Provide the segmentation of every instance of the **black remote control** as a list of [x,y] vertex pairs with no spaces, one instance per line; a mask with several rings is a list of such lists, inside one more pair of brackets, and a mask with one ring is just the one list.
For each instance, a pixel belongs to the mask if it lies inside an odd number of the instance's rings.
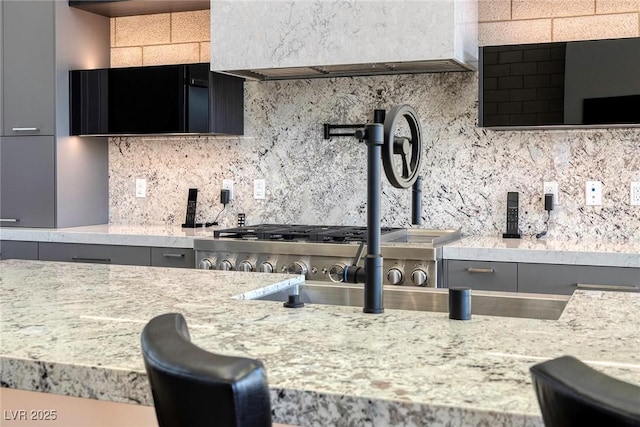
[[506,222],[506,233],[502,234],[504,238],[520,238],[519,227],[518,223],[519,215],[519,192],[508,192],[507,195]]

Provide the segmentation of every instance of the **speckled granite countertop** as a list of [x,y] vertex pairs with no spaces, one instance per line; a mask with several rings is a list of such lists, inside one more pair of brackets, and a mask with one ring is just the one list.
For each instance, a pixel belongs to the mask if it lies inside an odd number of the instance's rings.
[[631,240],[623,242],[615,241],[580,239],[572,240],[551,238],[538,240],[529,238],[515,239],[504,239],[500,237],[488,236],[470,236],[444,246],[442,254],[444,259],[483,261],[517,262],[603,266],[630,267],[640,268],[640,240]]
[[213,237],[213,227],[189,229],[180,226],[160,225],[133,225],[104,224],[90,226],[50,229],[26,228],[16,228],[8,227],[0,228],[0,240],[13,240],[47,242],[120,245],[131,246],[150,246],[184,248],[193,248],[193,239],[198,238]]
[[297,310],[286,309],[278,302],[240,300],[231,298],[265,286],[283,287],[287,280],[300,280],[293,276],[107,265],[73,264],[30,261],[0,261],[1,345],[0,349],[1,386],[146,405],[152,402],[139,349],[139,334],[146,321],[160,313],[178,311],[184,313],[196,344],[208,350],[260,358],[266,365],[276,421],[304,426],[349,425],[428,425],[432,426],[459,425],[542,426],[528,368],[537,362],[565,354],[573,355],[615,377],[640,385],[640,294],[576,291],[558,321],[506,318],[474,315],[470,321],[453,321],[444,313],[389,310],[380,315],[363,314],[361,308],[313,305]]

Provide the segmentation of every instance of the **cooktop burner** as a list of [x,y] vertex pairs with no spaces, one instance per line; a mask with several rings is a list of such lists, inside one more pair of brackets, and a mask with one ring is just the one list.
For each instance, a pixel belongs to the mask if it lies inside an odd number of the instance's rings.
[[[244,240],[292,241],[300,241],[318,243],[340,243],[359,242],[366,241],[367,237],[367,231],[366,227],[358,226],[338,226],[302,225],[263,224],[218,230],[214,231],[214,238],[222,238]],[[404,235],[407,230],[400,228],[395,228],[383,227],[381,230],[381,239],[385,241],[390,240],[394,240]]]

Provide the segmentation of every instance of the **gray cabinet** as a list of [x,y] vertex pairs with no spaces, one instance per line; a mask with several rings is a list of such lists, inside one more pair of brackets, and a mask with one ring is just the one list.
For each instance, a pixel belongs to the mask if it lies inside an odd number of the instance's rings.
[[444,287],[451,287],[461,286],[481,290],[570,295],[577,289],[640,292],[640,268],[574,265],[480,261],[444,260],[445,270]]
[[55,202],[54,198],[55,190],[54,182],[55,162],[55,142],[53,136],[25,136],[21,137],[0,137],[0,225],[5,227],[9,226],[26,227],[55,227]]
[[39,242],[39,259],[49,261],[96,263],[133,265],[150,266],[150,247],[109,245],[83,244],[65,243]]
[[0,242],[0,259],[17,259],[38,260],[38,242],[30,241],[12,241],[4,240]]
[[4,2],[0,1],[0,56],[0,135],[4,135],[4,122],[3,117],[4,115],[2,98],[3,100],[2,89],[3,84],[4,86],[3,76],[4,72],[3,61],[3,51],[4,37],[3,35],[4,31],[3,16]]
[[576,289],[622,291],[631,291],[638,292],[640,288],[640,268],[572,265],[561,265],[518,263],[518,291],[523,292],[557,294],[571,295]]
[[188,248],[177,248],[155,247],[151,247],[151,265],[161,267],[188,268],[195,268],[195,250]]
[[446,273],[447,287],[468,287],[479,290],[517,292],[517,286],[518,272],[516,263],[474,261],[446,260]]
[[1,201],[0,217],[18,222],[1,222],[2,226],[14,225],[25,227],[66,227],[106,223],[108,219],[108,148],[106,138],[88,138],[81,140],[69,136],[69,69],[109,66],[109,20],[101,16],[69,8],[67,1],[47,0],[28,1],[0,1],[0,31],[2,38],[0,92],[2,144]]
[[2,87],[3,97],[3,135],[55,135],[55,58],[54,3],[50,1],[2,1],[3,63]]

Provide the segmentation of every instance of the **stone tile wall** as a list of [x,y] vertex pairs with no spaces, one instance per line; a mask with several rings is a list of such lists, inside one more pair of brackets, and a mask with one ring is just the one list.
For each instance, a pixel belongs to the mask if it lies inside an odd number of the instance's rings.
[[[506,191],[521,191],[521,227],[528,235],[543,230],[546,214],[542,209],[542,181],[559,181],[559,206],[551,213],[550,236],[617,239],[640,238],[640,208],[629,204],[629,182],[640,181],[640,130],[493,131],[477,127],[477,73],[446,73],[436,74],[245,83],[245,136],[240,138],[200,137],[112,138],[110,142],[110,221],[120,223],[181,223],[184,218],[188,187],[200,187],[198,215],[200,221],[209,221],[222,209],[217,197],[224,178],[234,178],[236,197],[219,218],[224,226],[234,226],[237,213],[245,212],[249,223],[267,222],[343,224],[364,224],[366,219],[364,149],[349,139],[323,140],[321,136],[322,123],[353,123],[362,121],[374,108],[388,108],[398,103],[410,103],[422,119],[425,138],[425,178],[423,217],[426,225],[438,228],[461,227],[466,234],[499,235],[504,229]],[[482,45],[557,41],[561,40],[639,36],[640,0],[479,0],[479,38]],[[208,11],[112,19],[112,66],[209,61]],[[383,183],[382,222],[395,226],[408,226],[411,194]],[[603,183],[603,205],[594,207],[584,205],[584,181],[600,179]],[[253,200],[253,179],[266,179],[267,197],[263,200]],[[135,199],[135,178],[148,178],[148,198]]]

